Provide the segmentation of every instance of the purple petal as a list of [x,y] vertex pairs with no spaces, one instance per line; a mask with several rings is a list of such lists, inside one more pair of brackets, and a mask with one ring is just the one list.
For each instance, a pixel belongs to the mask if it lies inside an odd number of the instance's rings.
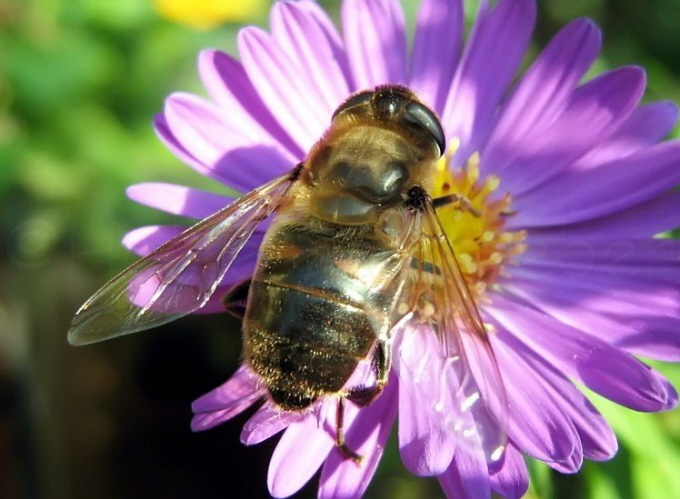
[[680,293],[678,286],[662,281],[650,281],[636,277],[612,275],[593,271],[586,279],[566,279],[563,270],[556,268],[552,273],[524,266],[513,273],[513,282],[525,296],[530,296],[545,310],[563,322],[597,337],[606,342],[635,354],[656,359],[676,361],[680,358]]
[[176,140],[189,150],[193,156],[210,169],[210,176],[238,190],[250,190],[291,169],[299,160],[279,145],[261,136],[257,136],[254,130],[244,128],[240,123],[234,122],[225,112],[206,100],[190,94],[173,94],[167,99],[164,114],[169,128]]
[[661,374],[657,371],[651,368],[651,373],[655,378],[664,391],[666,395],[666,403],[662,410],[666,411],[674,409],[678,406],[678,393],[674,386]]
[[[285,0],[283,2],[292,4],[307,16],[308,19],[313,20],[323,32],[329,43],[332,45],[334,56],[346,59],[346,56],[339,56],[344,53],[344,48],[343,41],[333,21],[329,16],[326,10],[323,9],[316,0]],[[341,64],[342,71],[345,76],[349,76],[348,64],[346,60],[337,62]]]
[[527,250],[521,257],[521,264],[552,272],[561,272],[568,279],[586,279],[593,273],[608,273],[622,277],[664,281],[674,284],[680,282],[680,241],[672,239],[622,240],[605,242],[597,241],[557,241],[553,239],[543,239],[540,235],[532,232],[530,243]]
[[256,402],[263,394],[259,386],[259,381],[254,373],[243,364],[227,382],[196,400],[191,406],[195,414],[191,424],[192,431],[202,431],[213,427],[239,414]]
[[263,102],[247,75],[241,63],[231,56],[220,51],[208,49],[200,53],[198,66],[202,81],[211,99],[230,116],[234,123],[239,123],[244,129],[252,131],[257,137],[267,137],[266,143],[273,141],[280,144],[296,158],[302,158],[307,151],[302,149],[291,138],[287,131],[283,129]]
[[461,448],[456,451],[456,454],[449,468],[445,472],[438,476],[439,482],[447,497],[463,498],[468,499],[487,499],[491,497],[491,485],[486,462],[483,453],[471,453],[466,450]]
[[530,38],[534,26],[536,6],[534,0],[500,0],[492,10],[481,8],[471,35],[454,78],[453,84],[442,114],[442,122],[448,136],[460,139],[462,148],[458,157],[465,159],[473,152],[480,150],[491,130],[498,106],[520,64]]
[[192,409],[195,413],[202,412],[208,412],[229,409],[239,404],[244,397],[254,396],[258,397],[261,396],[259,379],[247,365],[242,364],[232,376],[225,383],[197,399],[192,403]]
[[596,58],[600,50],[601,36],[599,29],[590,20],[582,19],[572,22],[561,30],[551,41],[524,75],[503,109],[488,146],[483,155],[485,171],[491,173],[502,171],[509,163],[517,150],[523,150],[538,130],[544,130],[547,125],[555,121],[564,110],[575,87]]
[[513,381],[506,384],[510,410],[508,428],[508,435],[517,446],[531,456],[546,462],[567,462],[581,444],[575,428],[551,393],[544,388],[538,375],[520,354],[506,344],[497,335],[492,337],[500,369],[505,379]]
[[410,71],[409,86],[426,102],[438,111],[443,109],[445,99],[449,90],[458,59],[462,40],[464,18],[462,1],[458,0],[424,0],[421,4],[418,15]]
[[247,399],[242,402],[242,405],[235,410],[222,410],[196,414],[192,417],[190,425],[193,432],[197,432],[209,430],[231,419],[246,409],[257,401]]
[[633,327],[631,331],[626,334],[622,334],[612,343],[616,346],[634,354],[659,360],[673,362],[678,362],[680,359],[680,339],[678,336],[678,327],[680,323],[676,320],[667,320],[662,317],[655,320],[647,320],[639,321],[645,325],[638,328]]
[[129,198],[141,204],[173,214],[199,219],[205,218],[233,202],[233,198],[174,184],[149,182],[129,186],[126,192]]
[[490,478],[492,490],[498,494],[508,499],[518,499],[524,496],[528,489],[529,481],[528,471],[523,457],[521,453],[514,444],[510,442],[505,452],[503,463],[500,469],[491,474]]
[[225,183],[224,179],[210,167],[199,160],[183,146],[173,134],[168,125],[166,117],[162,114],[157,114],[154,119],[154,128],[159,138],[168,149],[177,157],[182,161],[200,174],[207,177],[215,179],[222,183]]
[[635,109],[624,123],[618,128],[614,134],[583,157],[572,167],[577,170],[586,170],[614,160],[622,158],[657,143],[669,134],[677,122],[678,116],[678,108],[673,102],[663,101],[645,105]]
[[[462,331],[459,335],[461,351],[455,349],[449,352],[447,375],[450,393],[456,393],[456,407],[467,407],[458,417],[460,421],[453,420],[455,428],[462,423],[462,430],[457,443],[458,447],[465,447],[477,453],[480,444],[489,464],[493,467],[498,463],[498,452],[507,445],[508,401],[505,386],[498,364],[488,339],[475,334],[467,334]],[[453,343],[449,338],[449,346]]]
[[306,86],[298,74],[300,70],[291,58],[267,32],[255,27],[246,27],[239,34],[239,52],[246,71],[260,97],[283,128],[288,131],[301,150],[308,151],[329,125],[331,116],[324,104],[310,94]]
[[[321,7],[314,2],[279,2],[274,4],[271,13],[271,30],[274,37],[288,55],[297,69],[297,78],[301,80],[308,93],[308,99],[316,103],[328,120],[338,106],[350,95],[349,71],[347,59],[334,26]],[[320,135],[321,129],[316,133]]]
[[407,54],[404,16],[400,3],[396,0],[345,0],[342,4],[341,17],[345,43],[356,86],[356,90],[368,89],[380,84],[391,83],[406,84],[406,58]]
[[524,357],[539,375],[538,379],[547,390],[551,392],[575,427],[581,440],[583,454],[575,452],[565,466],[560,467],[561,472],[573,472],[580,468],[583,456],[596,460],[606,460],[612,458],[618,450],[618,445],[615,434],[604,418],[590,402],[557,367],[546,361],[543,357],[534,355],[528,346],[520,342],[517,338],[511,337],[504,330],[504,340],[515,349],[522,352]]
[[[648,239],[658,234],[680,226],[680,192],[673,191],[662,194],[648,201],[609,215],[572,224],[553,227],[548,227],[532,230],[532,237],[539,234],[542,240],[562,241],[602,240],[608,241],[620,239]],[[518,230],[513,217],[509,217],[506,227],[509,230]]]
[[[538,127],[525,136],[523,146],[514,148],[506,167],[500,172],[502,189],[513,194],[515,203],[512,208],[519,210],[518,218],[527,218],[527,214],[522,212],[523,208],[529,206],[524,200],[525,194],[531,191],[529,196],[544,192],[545,183],[553,187],[560,182],[553,179],[572,166],[574,162],[612,135],[638,104],[645,87],[645,76],[643,71],[636,67],[624,67],[601,75],[578,88],[572,94],[563,112],[547,126]],[[582,189],[583,185],[603,185],[612,184],[610,176],[604,184],[586,183],[585,179],[579,185],[579,193],[586,191],[599,191],[599,189]],[[561,198],[573,198],[577,196],[564,196],[565,192],[574,192],[564,187],[559,193]]]
[[140,256],[146,256],[166,242],[182,233],[188,227],[184,226],[145,226],[133,230],[124,235],[121,243],[127,248]]
[[[583,221],[615,213],[647,201],[669,190],[680,182],[680,141],[670,141],[662,143],[626,157],[586,171],[569,171],[549,180],[538,188],[515,198],[513,207],[517,212],[512,221],[514,226],[531,227],[552,226]],[[536,210],[535,206],[540,206],[541,210]]]
[[583,463],[583,451],[580,445],[574,450],[574,453],[567,459],[563,461],[559,462],[555,462],[547,463],[551,468],[561,473],[566,474],[570,474],[577,473],[580,469]]
[[[294,423],[289,426],[276,446],[270,462],[267,481],[269,490],[272,496],[280,498],[290,496],[299,490],[316,472],[325,460],[335,444],[334,439],[325,427],[320,428],[316,415],[312,413],[302,421]],[[333,400],[329,400],[325,403],[337,403]]]
[[380,397],[368,407],[362,408],[346,434],[347,445],[363,457],[361,464],[357,464],[343,456],[336,448],[332,450],[323,468],[321,476],[318,497],[323,498],[348,498],[361,497],[367,488],[380,460],[388,437],[397,414],[397,389],[398,380],[394,376],[389,382]]
[[169,96],[166,101],[164,112],[168,125],[174,136],[196,157],[205,164],[214,164],[230,149],[240,146],[243,141],[251,140],[251,144],[259,142],[259,140],[252,140],[244,130],[227,121],[227,114],[211,102],[194,95],[186,93],[176,93]]
[[[502,326],[565,374],[612,401],[638,411],[651,412],[663,410],[669,395],[647,366],[620,350],[611,346],[595,337],[560,322],[549,315],[537,311],[505,296],[494,295],[494,309],[488,311]],[[510,291],[516,294],[522,292],[515,288]],[[540,298],[536,298],[535,304],[540,306]]]
[[[399,352],[394,364],[400,377],[399,399],[399,410],[400,418],[398,431],[400,451],[404,465],[411,472],[420,476],[438,475],[448,468],[456,447],[456,432],[445,422],[446,416],[455,412],[453,405],[453,394],[447,396],[443,362],[441,358],[439,341],[431,330],[423,328],[422,330],[406,331],[400,346],[394,348]],[[440,401],[445,405],[438,410],[434,409]]]
[[283,411],[274,406],[271,401],[267,401],[246,423],[242,429],[241,440],[243,444],[248,446],[257,444],[271,437],[289,426],[290,424],[300,422],[307,416],[303,413],[289,412]]

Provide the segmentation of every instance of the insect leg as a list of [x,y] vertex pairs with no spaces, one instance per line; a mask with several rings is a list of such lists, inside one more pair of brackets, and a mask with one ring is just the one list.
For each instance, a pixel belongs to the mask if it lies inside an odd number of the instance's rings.
[[391,350],[384,340],[378,340],[372,359],[372,367],[376,376],[376,381],[375,385],[367,387],[357,387],[352,389],[347,396],[348,399],[361,407],[371,404],[382,392],[388,380],[391,363]]
[[460,194],[455,194],[455,193],[439,197],[432,200],[432,204],[436,210],[437,209],[446,206],[450,204],[459,203],[461,211],[466,211],[477,217],[481,217],[481,213],[473,207],[471,201],[466,197]]
[[356,463],[361,465],[362,457],[348,446],[345,441],[344,430],[344,397],[340,397],[338,400],[336,416],[336,445],[342,454]]
[[235,286],[228,291],[226,295],[222,298],[222,302],[225,308],[226,312],[238,319],[241,320],[245,317],[245,311],[251,280],[246,280]]

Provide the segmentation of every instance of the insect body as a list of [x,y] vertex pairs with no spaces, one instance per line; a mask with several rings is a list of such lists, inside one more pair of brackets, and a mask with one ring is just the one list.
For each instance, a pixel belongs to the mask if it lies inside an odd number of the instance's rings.
[[[311,230],[304,220],[275,225],[263,247],[259,267],[250,286],[250,299],[244,322],[245,359],[264,380],[275,403],[284,409],[299,410],[309,407],[321,396],[340,392],[360,361],[368,356],[378,337],[368,314],[386,308],[388,297],[382,296],[377,275],[362,276],[358,273],[370,266],[390,271],[386,262],[395,255],[395,251],[381,246],[355,230],[345,231],[318,223]],[[387,371],[384,359],[378,367],[382,379]],[[382,345],[380,356],[386,357]]]
[[[392,87],[360,94],[340,108],[329,131],[315,147],[301,168],[298,180],[291,186],[287,204],[283,204],[262,246],[259,264],[250,289],[250,299],[244,323],[245,358],[266,383],[274,402],[285,409],[298,410],[308,407],[321,396],[340,392],[357,365],[374,348],[379,390],[385,382],[389,366],[389,350],[385,345],[397,316],[393,312],[411,256],[402,247],[409,242],[399,235],[409,190],[433,176],[434,163],[443,147],[443,133],[434,115],[404,90]],[[408,105],[416,108],[423,114],[413,117],[408,110]]]
[[[430,328],[441,340],[442,350],[460,385],[458,396],[468,401],[486,398],[504,388],[493,368],[483,381],[471,375],[470,358],[494,361],[489,339],[437,215],[435,206],[458,201],[455,196],[433,201],[430,197],[436,162],[444,150],[444,134],[437,117],[408,90],[398,86],[385,86],[351,96],[335,113],[330,127],[301,164],[285,175],[252,192],[173,239],[114,278],[81,307],[73,321],[68,340],[75,344],[85,344],[153,327],[201,308],[213,294],[241,248],[262,220],[275,213],[260,250],[258,265],[249,285],[244,321],[244,359],[263,381],[273,402],[283,410],[300,411],[311,407],[321,396],[338,396],[338,443],[352,458],[342,439],[342,403],[345,398],[363,406],[379,395],[387,381],[391,363],[393,330],[398,323]],[[360,360],[370,358],[376,378],[373,386],[345,387]],[[491,414],[488,407],[477,403],[478,410]]]

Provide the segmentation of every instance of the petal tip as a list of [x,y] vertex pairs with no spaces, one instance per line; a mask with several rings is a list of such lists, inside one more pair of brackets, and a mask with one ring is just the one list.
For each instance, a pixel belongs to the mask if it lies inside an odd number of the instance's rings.
[[138,253],[139,249],[138,246],[150,232],[149,227],[139,227],[128,232],[123,236],[121,240],[121,244],[127,249],[136,253]]
[[203,414],[197,414],[192,417],[192,419],[190,423],[190,427],[192,432],[200,432],[206,430],[210,428],[205,424],[205,419]]
[[143,182],[141,183],[133,184],[127,187],[125,191],[126,196],[133,201],[142,204],[148,204],[144,202],[149,196],[150,192],[153,195],[155,191],[169,185],[159,182]]
[[667,114],[669,122],[677,123],[678,117],[680,113],[680,108],[675,102],[668,100],[658,101],[657,105],[662,108],[663,108],[663,112]]

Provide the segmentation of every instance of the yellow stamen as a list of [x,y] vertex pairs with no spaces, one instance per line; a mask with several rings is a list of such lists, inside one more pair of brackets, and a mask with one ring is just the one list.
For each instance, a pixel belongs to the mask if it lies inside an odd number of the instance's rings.
[[483,297],[489,286],[494,284],[499,275],[505,275],[504,266],[514,263],[512,258],[526,251],[526,231],[503,231],[506,219],[514,212],[510,209],[511,197],[508,193],[502,196],[494,195],[500,187],[501,181],[497,176],[491,175],[485,178],[481,174],[480,168],[481,158],[479,153],[472,154],[464,166],[451,171],[450,166],[451,159],[461,144],[458,140],[452,140],[447,153],[437,164],[433,198],[453,193],[462,195],[469,203],[469,207],[461,206],[466,203],[456,203],[439,208],[438,214],[455,252],[462,271],[474,295],[479,298]]

